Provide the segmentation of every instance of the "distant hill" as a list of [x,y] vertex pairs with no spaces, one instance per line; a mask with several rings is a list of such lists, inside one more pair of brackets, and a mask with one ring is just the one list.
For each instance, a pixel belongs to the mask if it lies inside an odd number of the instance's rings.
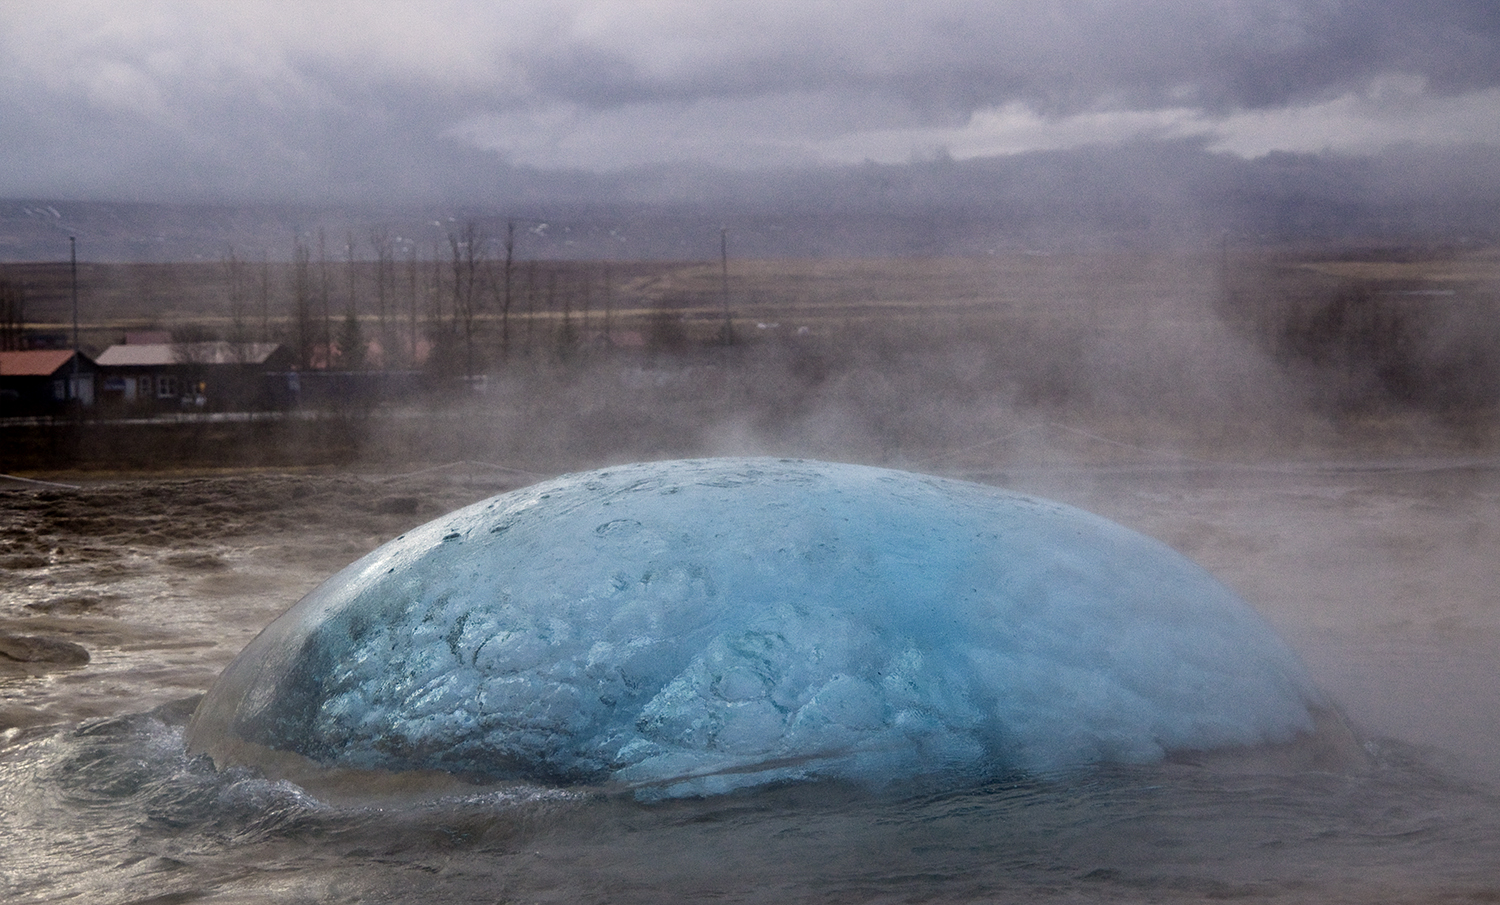
[[730,229],[731,254],[741,257],[822,257],[981,254],[997,250],[1054,250],[1109,247],[1213,247],[1227,236],[1237,243],[1492,243],[1500,239],[1500,149],[1486,147],[1444,151],[1404,148],[1369,157],[1278,153],[1251,160],[1210,152],[1197,142],[1179,140],[957,161],[942,157],[899,165],[873,164],[773,171],[637,170],[541,192],[513,202],[423,207],[323,207],[235,203],[189,205],[46,199],[0,201],[0,262],[67,260],[69,235],[78,238],[80,260],[103,262],[220,261],[232,253],[245,260],[290,260],[295,236],[311,244],[321,232],[329,257],[374,258],[374,234],[390,238],[400,258],[448,255],[449,237],[474,221],[497,248],[510,222],[516,223],[518,256],[537,259],[702,260],[718,257],[720,228]]

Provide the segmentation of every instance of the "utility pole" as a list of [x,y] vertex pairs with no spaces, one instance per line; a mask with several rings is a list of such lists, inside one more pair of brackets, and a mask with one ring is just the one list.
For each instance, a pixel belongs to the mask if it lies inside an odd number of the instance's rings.
[[76,246],[76,237],[70,235],[70,260],[73,342],[72,373],[67,394],[68,400],[76,400],[78,391],[80,346],[79,337],[78,284]]
[[607,258],[604,264],[603,280],[604,302],[604,338],[606,346],[613,346],[611,333],[612,321],[612,270],[610,262]]
[[502,360],[508,364],[509,358],[509,319],[512,303],[512,291],[515,237],[515,220],[508,220],[504,247],[505,251],[503,296],[502,307]]
[[1223,229],[1221,236],[1220,261],[1219,265],[1221,290],[1220,294],[1222,303],[1228,305],[1232,298],[1230,272],[1230,233],[1229,229]]
[[733,345],[733,339],[732,322],[729,305],[729,293],[727,263],[727,227],[721,227],[721,290],[724,313],[724,324],[722,330],[722,341],[724,345]]

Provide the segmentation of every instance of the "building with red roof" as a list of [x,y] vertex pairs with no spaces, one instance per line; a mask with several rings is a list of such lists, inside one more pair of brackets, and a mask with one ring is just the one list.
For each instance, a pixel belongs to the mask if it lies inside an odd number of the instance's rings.
[[74,401],[86,406],[94,405],[97,368],[94,361],[86,354],[69,349],[59,350],[0,351],[0,414],[34,415],[54,413]]

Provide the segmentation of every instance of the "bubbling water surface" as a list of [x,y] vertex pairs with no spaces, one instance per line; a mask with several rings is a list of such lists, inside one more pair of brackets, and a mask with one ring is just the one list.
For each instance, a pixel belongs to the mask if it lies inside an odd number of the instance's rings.
[[1130,468],[1021,471],[987,478],[1091,509],[1172,543],[1255,603],[1362,732],[1365,758],[1178,757],[1151,764],[1107,764],[1055,774],[1011,775],[948,791],[854,788],[838,782],[766,786],[708,798],[639,802],[627,794],[525,781],[438,793],[393,785],[366,801],[338,801],[245,768],[220,769],[186,752],[185,724],[202,691],[260,628],[340,566],[413,524],[506,487],[422,476],[272,476],[99,482],[74,491],[0,493],[5,531],[35,538],[0,568],[0,630],[71,640],[89,649],[90,663],[51,670],[0,666],[0,900],[8,902],[654,902],[700,898],[739,902],[1192,901],[1223,897],[1267,902],[1492,901],[1500,896],[1500,717],[1492,677],[1500,672],[1496,550],[1500,542],[1500,476],[1493,464],[1377,462],[1176,470]]
[[711,899],[733,901],[977,901],[1016,897],[1088,901],[1200,901],[1205,898],[1348,902],[1490,895],[1495,889],[1494,860],[1482,847],[1500,837],[1500,798],[1436,774],[1399,743],[1370,747],[1371,761],[1358,771],[1273,770],[1224,762],[1105,766],[1069,776],[1017,777],[944,793],[882,795],[833,783],[789,785],[721,796],[640,804],[629,797],[519,783],[500,789],[352,805],[330,805],[292,784],[185,755],[182,732],[188,706],[169,706],[156,712],[99,720],[13,748],[4,760],[0,852],[7,902],[53,902],[83,897],[92,902],[184,901],[237,902],[421,901],[434,896],[450,902],[536,901],[623,902]]

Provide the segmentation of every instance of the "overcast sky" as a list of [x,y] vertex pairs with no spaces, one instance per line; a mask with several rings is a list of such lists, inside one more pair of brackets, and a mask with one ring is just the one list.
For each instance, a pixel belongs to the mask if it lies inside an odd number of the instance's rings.
[[1201,136],[1210,147],[1253,157],[1273,150],[1375,152],[1396,143],[1500,145],[1500,4],[1493,0],[972,0],[746,0],[572,0],[353,2],[7,0],[0,16],[0,196],[141,200],[448,200],[510,190],[540,169],[616,173],[638,166],[690,163],[748,169],[815,163],[902,162],[946,154],[959,159],[1145,138]]

